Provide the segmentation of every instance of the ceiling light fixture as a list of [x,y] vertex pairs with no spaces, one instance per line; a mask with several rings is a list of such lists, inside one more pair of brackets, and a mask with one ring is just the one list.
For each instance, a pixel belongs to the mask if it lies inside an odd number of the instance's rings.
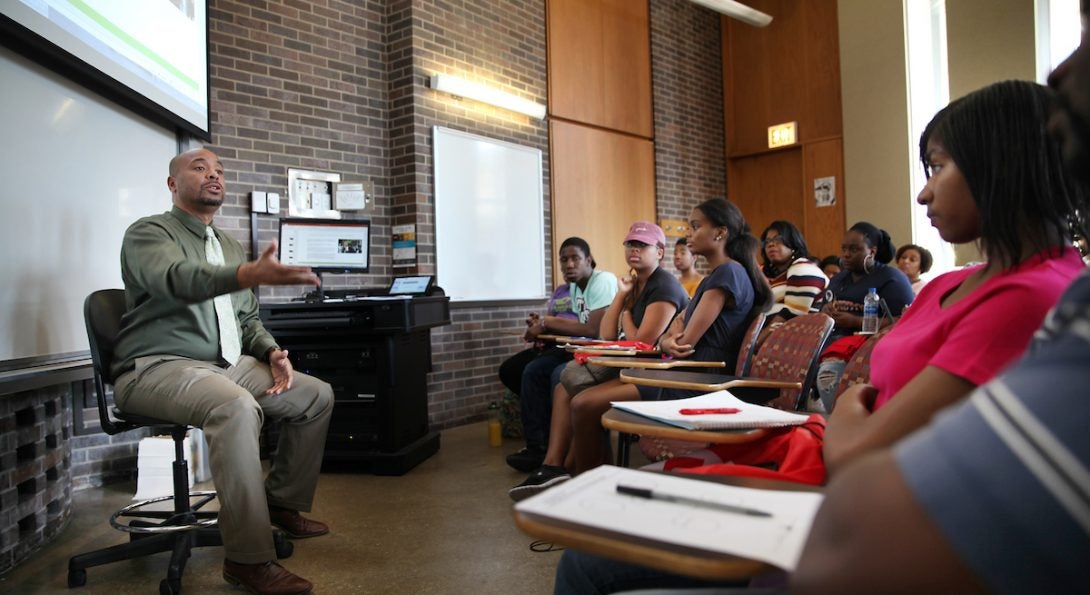
[[519,113],[538,119],[543,119],[546,114],[546,106],[491,87],[447,74],[434,74],[431,78],[431,88],[443,92],[488,104]]
[[772,16],[752,8],[734,0],[690,0],[693,2],[702,6],[757,27],[766,27],[772,20]]

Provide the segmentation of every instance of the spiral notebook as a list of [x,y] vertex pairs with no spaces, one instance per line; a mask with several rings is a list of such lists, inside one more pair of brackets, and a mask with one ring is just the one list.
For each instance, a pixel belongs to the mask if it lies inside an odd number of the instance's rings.
[[[614,408],[664,423],[691,430],[741,429],[782,427],[802,424],[808,419],[808,415],[792,413],[768,407],[746,403],[725,390],[715,392],[686,399],[662,401],[620,401],[611,403]],[[708,410],[711,409],[737,409],[737,413],[708,413],[684,414],[681,410]]]

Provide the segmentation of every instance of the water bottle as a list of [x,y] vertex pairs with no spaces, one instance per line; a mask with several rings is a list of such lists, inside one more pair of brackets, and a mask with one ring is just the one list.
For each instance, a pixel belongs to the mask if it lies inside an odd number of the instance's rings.
[[876,288],[869,288],[868,293],[864,299],[863,312],[862,333],[867,334],[872,334],[877,333],[879,326],[879,319],[880,299],[876,292]]

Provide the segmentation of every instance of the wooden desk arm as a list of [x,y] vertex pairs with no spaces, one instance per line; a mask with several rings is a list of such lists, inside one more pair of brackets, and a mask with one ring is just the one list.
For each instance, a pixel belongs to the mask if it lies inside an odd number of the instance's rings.
[[515,511],[515,524],[525,533],[536,538],[545,539],[564,546],[606,557],[670,572],[708,580],[746,580],[774,568],[762,562],[724,554],[713,554],[677,545],[650,541],[605,531],[587,529],[575,526],[571,527],[538,519],[533,515]]
[[801,383],[754,378],[724,377],[726,380],[716,383],[698,382],[674,379],[667,376],[653,377],[639,376],[622,371],[620,377],[623,382],[644,386],[711,392],[736,388],[759,388],[778,389],[801,389]]
[[588,359],[589,363],[610,367],[627,368],[652,369],[694,368],[726,368],[725,362],[709,361],[679,360],[670,360],[643,358],[613,357],[598,356]]

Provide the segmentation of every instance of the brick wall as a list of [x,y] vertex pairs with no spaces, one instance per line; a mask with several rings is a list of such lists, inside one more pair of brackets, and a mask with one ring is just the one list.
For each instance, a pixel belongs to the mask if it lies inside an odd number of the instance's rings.
[[[397,73],[391,73],[391,89],[398,94],[392,116],[391,142],[397,149],[390,166],[397,172],[393,196],[398,222],[416,222],[422,271],[434,271],[434,236],[431,127],[437,125],[543,150],[545,205],[549,208],[548,138],[546,122],[444,95],[427,88],[427,79],[434,73],[452,73],[471,80],[481,80],[520,96],[544,103],[546,98],[545,7],[541,0],[471,0],[455,3],[432,0],[413,1],[410,14],[398,10],[398,18],[391,20],[391,53],[396,51]],[[541,310],[542,303],[519,306],[454,308],[451,326],[433,330],[434,370],[428,381],[431,422],[442,427],[482,418],[488,403],[503,396],[496,373],[500,361],[524,346],[519,338],[498,334],[499,329],[520,329],[527,310]],[[547,211],[545,237],[549,238],[549,217]]]
[[45,389],[3,395],[0,399],[0,576],[57,535],[67,522],[71,507],[71,461],[69,400],[66,387],[52,387]]
[[[210,146],[226,161],[228,196],[216,221],[246,246],[250,244],[249,191],[275,191],[287,200],[288,168],[340,173],[343,180],[371,180],[376,198],[368,210],[358,215],[372,220],[371,273],[366,276],[326,276],[327,287],[382,285],[390,274],[388,174],[386,17],[387,1],[297,1],[288,3],[258,0],[215,0],[210,7],[211,102],[213,141]],[[276,216],[258,215],[259,246],[276,238]],[[263,289],[263,295],[297,296],[302,289]]]
[[[327,286],[384,286],[390,275],[389,225],[416,223],[420,272],[434,272],[434,228],[431,177],[431,126],[440,125],[547,150],[546,124],[438,96],[427,87],[427,77],[436,72],[457,72],[472,79],[487,73],[491,82],[515,93],[544,102],[545,91],[544,3],[537,1],[476,0],[453,4],[436,1],[343,2],[303,1],[289,3],[218,0],[211,11],[213,147],[227,161],[229,195],[218,222],[248,246],[250,223],[248,192],[258,190],[286,192],[288,167],[337,172],[345,178],[370,178],[375,186],[374,206],[364,215],[372,219],[372,273],[362,277],[334,276],[325,280]],[[496,362],[521,347],[515,339],[493,341],[495,328],[519,326],[528,307],[456,309],[452,326],[433,332],[434,372],[429,378],[431,422],[440,428],[482,417],[487,403],[499,397],[501,388],[495,377]],[[259,244],[274,238],[275,217],[259,216]],[[300,289],[263,289],[263,297],[299,295]]]
[[[692,207],[709,198],[725,196],[724,126],[719,14],[684,0],[650,0],[652,80],[655,145],[657,209],[659,218],[687,220]],[[673,271],[672,257],[664,260],[666,267]]]

